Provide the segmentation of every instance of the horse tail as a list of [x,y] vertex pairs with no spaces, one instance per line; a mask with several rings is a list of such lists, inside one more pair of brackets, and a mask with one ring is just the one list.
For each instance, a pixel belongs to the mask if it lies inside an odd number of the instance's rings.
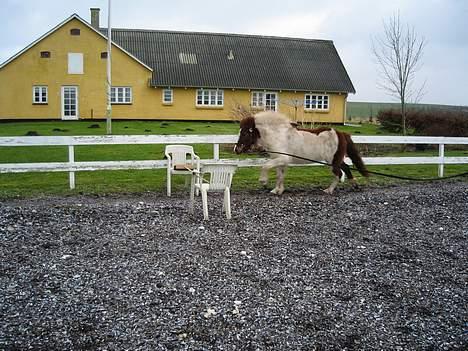
[[352,140],[351,135],[350,135],[344,132],[346,141],[347,148],[346,152],[349,158],[350,158],[357,169],[363,176],[368,177],[369,173],[364,163],[356,146]]

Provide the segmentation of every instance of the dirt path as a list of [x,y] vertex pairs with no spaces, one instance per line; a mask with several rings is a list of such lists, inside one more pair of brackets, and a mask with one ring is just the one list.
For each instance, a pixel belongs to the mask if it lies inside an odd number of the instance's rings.
[[467,348],[467,295],[468,183],[453,182],[368,189],[358,193],[340,189],[334,197],[321,195],[320,191],[288,193],[278,198],[262,192],[233,194],[233,219],[226,222],[221,213],[221,197],[216,197],[210,209],[211,220],[204,223],[199,202],[193,217],[187,214],[188,198],[181,195],[171,198],[149,194],[141,196],[52,198],[0,202],[0,349],[15,349],[198,350],[267,350],[356,349],[449,350]]

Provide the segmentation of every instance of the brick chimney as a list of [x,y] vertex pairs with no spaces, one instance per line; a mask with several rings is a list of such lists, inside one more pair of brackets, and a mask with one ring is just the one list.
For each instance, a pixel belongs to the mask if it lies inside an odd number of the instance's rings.
[[100,23],[100,8],[90,8],[91,16],[91,26],[96,29],[99,30]]

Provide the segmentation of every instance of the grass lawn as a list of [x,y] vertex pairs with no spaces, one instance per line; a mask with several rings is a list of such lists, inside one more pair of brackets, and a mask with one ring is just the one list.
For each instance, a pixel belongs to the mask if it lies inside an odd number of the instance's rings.
[[[165,170],[127,170],[115,171],[76,172],[76,189],[68,190],[68,173],[28,173],[0,174],[0,198],[18,197],[29,197],[45,195],[100,194],[155,191],[164,194],[166,185]],[[154,134],[238,134],[238,122],[121,121],[117,120],[112,123],[113,134],[134,134],[139,135]],[[23,136],[30,132],[35,132],[40,135],[105,135],[106,129],[104,121],[43,121],[39,122],[0,122],[0,136]],[[164,145],[106,145],[104,146],[80,146],[75,148],[75,161],[140,160],[162,159],[164,155]],[[45,162],[63,162],[68,160],[68,151],[66,147],[1,147],[0,152],[0,163]],[[285,182],[287,188],[297,190],[328,186],[332,174],[325,167],[289,167]],[[383,172],[418,177],[437,177],[437,165],[419,165],[417,166],[382,166],[369,168]],[[233,191],[255,189],[259,188],[258,182],[259,168],[240,168],[233,179]],[[336,126],[336,128],[357,135],[366,135],[387,134],[380,131],[377,125],[369,124],[362,124],[355,126]],[[359,183],[372,185],[393,183],[397,181],[379,177],[372,177],[368,180],[358,178]],[[195,145],[196,152],[203,158],[212,158],[212,145]],[[467,171],[468,165],[446,165],[445,170],[446,176]],[[173,179],[173,191],[178,192],[184,191],[184,177],[176,175]],[[231,147],[221,146],[220,154],[222,158],[240,158],[231,152]],[[392,151],[391,156],[416,156],[415,152],[399,152]],[[446,155],[468,155],[468,151],[453,151],[447,150]],[[376,155],[380,152],[369,148],[362,152],[367,155]],[[418,153],[418,155],[437,155],[437,149]],[[273,171],[270,177],[270,186],[273,187],[274,177]]]

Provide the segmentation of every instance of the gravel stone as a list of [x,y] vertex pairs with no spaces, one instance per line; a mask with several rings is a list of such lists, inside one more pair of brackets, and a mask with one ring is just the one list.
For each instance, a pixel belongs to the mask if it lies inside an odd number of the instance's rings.
[[201,200],[197,199],[194,215],[188,214],[189,194],[180,193],[171,198],[155,193],[112,196],[51,197],[0,201],[0,350],[272,350],[468,350],[467,300],[468,183],[455,181],[387,187],[364,187],[359,193],[342,187],[332,197],[317,190],[285,192],[281,198],[262,191],[232,193],[232,219],[227,221],[221,213],[222,195],[209,195],[210,221],[203,221]]

